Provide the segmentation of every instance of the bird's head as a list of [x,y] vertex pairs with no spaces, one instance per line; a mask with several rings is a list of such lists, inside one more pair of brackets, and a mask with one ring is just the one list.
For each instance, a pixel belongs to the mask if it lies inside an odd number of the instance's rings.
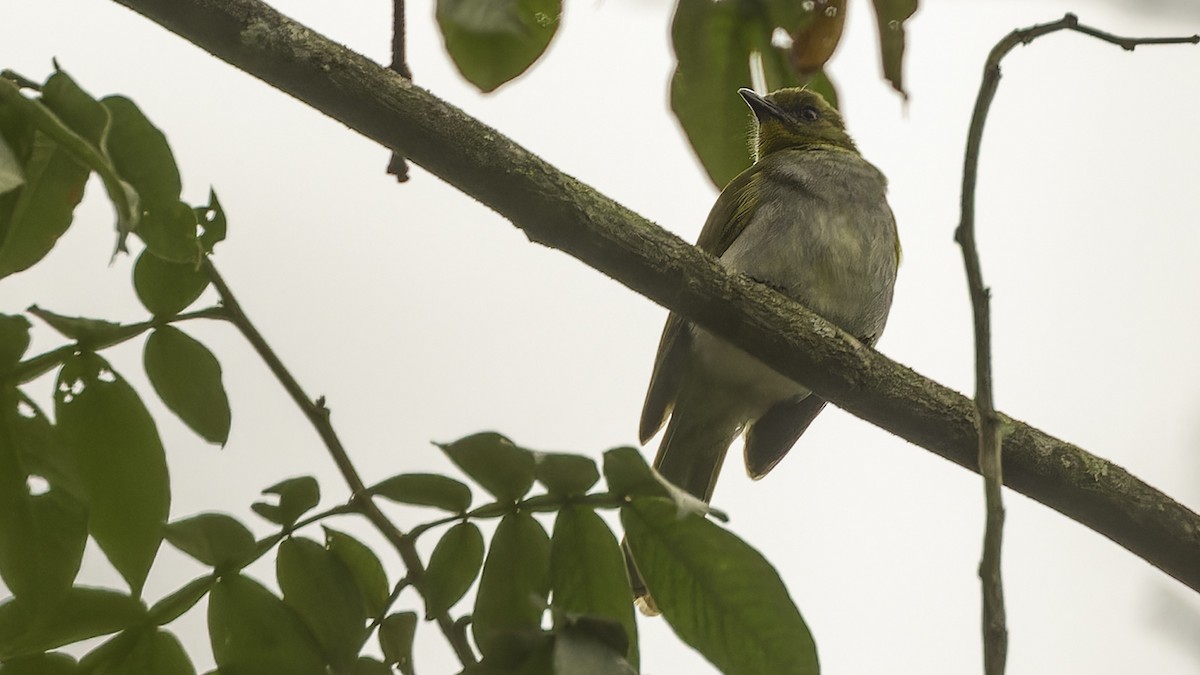
[[845,130],[843,121],[838,111],[816,92],[799,88],[781,89],[763,97],[749,89],[742,88],[739,92],[753,112],[757,121],[754,142],[756,161],[776,151],[795,148],[835,147],[857,152],[856,146]]

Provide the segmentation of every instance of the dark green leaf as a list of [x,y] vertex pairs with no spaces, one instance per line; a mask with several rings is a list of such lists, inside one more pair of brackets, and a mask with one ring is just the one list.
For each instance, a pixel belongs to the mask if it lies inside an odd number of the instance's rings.
[[209,283],[208,277],[192,263],[176,263],[163,260],[146,249],[139,255],[133,271],[133,281],[139,300],[154,315],[162,317],[174,316],[192,304],[203,292]]
[[352,575],[361,595],[365,609],[370,616],[376,616],[383,611],[390,593],[386,574],[380,561],[371,549],[361,542],[348,534],[323,526],[326,548],[341,560]]
[[224,445],[229,435],[231,416],[229,403],[222,381],[220,364],[210,351],[199,342],[173,326],[165,325],[153,330],[146,343],[144,353],[144,365],[149,379],[159,397],[185,424],[208,442]]
[[208,622],[214,657],[221,675],[325,675],[326,668],[314,644],[314,638],[297,615],[280,600],[257,582],[240,575],[228,575],[217,582],[212,591],[209,603]]
[[170,488],[164,451],[153,420],[134,390],[100,357],[90,352],[68,358],[61,369],[55,391],[56,416],[63,440],[72,452],[89,508],[89,532],[136,595],[140,594],[144,581],[161,542],[162,532],[170,506]]
[[27,311],[42,320],[64,336],[75,340],[84,346],[92,346],[109,344],[121,338],[135,336],[150,328],[146,325],[133,325],[127,326],[103,320],[60,315],[33,305]]
[[189,610],[205,595],[210,591],[217,579],[212,575],[206,575],[194,579],[183,587],[160,600],[151,607],[148,613],[148,621],[155,625],[165,625],[174,621]]
[[10,635],[7,630],[0,629],[0,662],[14,656],[44,651],[91,638],[116,632],[133,625],[145,616],[145,608],[136,598],[114,591],[99,588],[73,587],[54,605],[29,607],[20,599],[12,599],[0,605],[0,626],[8,626],[13,619],[24,630]]
[[104,675],[195,675],[195,669],[186,653],[176,637],[169,632],[159,629],[150,631],[141,631],[120,658],[107,664],[101,671]]
[[485,655],[491,653],[504,654],[527,651],[530,646],[522,640],[531,633],[539,633],[550,585],[549,572],[549,539],[541,525],[527,513],[505,515],[494,534],[484,567],[477,594],[472,627],[476,643]]
[[71,77],[61,70],[58,70],[47,79],[41,90],[41,101],[66,125],[94,146],[100,147],[110,123],[110,116],[107,109],[81,88]]
[[626,574],[624,557],[616,539],[606,524],[593,510],[581,507],[565,507],[558,515],[554,526],[550,559],[553,605],[556,615],[579,615],[601,617],[613,620],[624,629],[626,649],[621,649],[621,654],[634,664],[638,664],[637,628],[630,598],[630,585]]
[[449,54],[463,76],[482,91],[489,92],[524,72],[544,51],[557,30],[561,11],[561,0],[437,0],[436,16]]
[[671,105],[699,159],[715,185],[722,187],[752,163],[746,140],[752,121],[748,108],[737,94],[737,89],[751,84],[749,62],[751,50],[743,37],[747,29],[741,3],[706,0],[679,0],[672,24],[672,38],[677,64],[671,83]]
[[261,494],[273,494],[279,497],[278,504],[258,502],[251,506],[254,511],[267,520],[286,527],[293,525],[302,515],[316,506],[320,499],[319,486],[315,478],[308,476],[301,476],[285,480],[264,490]]
[[210,189],[209,203],[208,207],[196,207],[195,212],[196,219],[202,229],[200,236],[201,245],[206,253],[211,253],[216,244],[225,239],[227,230],[227,219],[214,191]]
[[895,89],[907,98],[903,85],[902,74],[903,57],[905,46],[905,35],[904,24],[915,12],[918,6],[918,0],[873,0],[877,21],[881,53],[885,78],[890,81]]
[[517,446],[504,436],[493,432],[485,432],[470,436],[446,445],[438,445],[460,469],[501,501],[515,502],[527,493],[533,482],[535,461],[533,452]]
[[805,624],[773,566],[741,539],[695,513],[681,513],[674,501],[660,498],[636,498],[620,511],[628,542],[639,569],[660,610],[681,639],[699,651],[723,672],[731,675],[769,673],[811,675],[819,672],[816,648]]
[[30,339],[29,335],[30,323],[24,316],[0,314],[0,374],[6,373],[18,363],[28,347]]
[[350,675],[393,675],[393,672],[387,665],[380,661],[369,657],[361,656],[354,664],[350,671]]
[[37,654],[5,661],[0,666],[0,675],[74,675],[79,672],[79,667],[74,658],[66,654],[58,652]]
[[326,661],[338,671],[348,668],[353,661],[366,634],[366,613],[361,596],[350,571],[340,558],[315,541],[305,538],[289,538],[280,545],[277,560],[277,579],[286,604],[297,613],[315,636]]
[[655,476],[639,451],[631,447],[620,447],[605,452],[603,470],[610,491],[621,496],[657,496],[670,497],[670,492]]
[[200,259],[201,249],[197,234],[197,217],[192,207],[180,200],[156,205],[143,214],[141,222],[135,232],[144,242],[151,253],[165,260],[195,266]]
[[378,632],[378,639],[387,664],[395,664],[404,673],[409,674],[413,672],[412,650],[417,622],[417,615],[412,612],[403,612],[389,615],[381,622]]
[[386,479],[370,489],[370,493],[401,503],[435,507],[455,513],[464,513],[471,505],[471,491],[466,485],[449,477],[436,474],[400,474]]
[[255,540],[252,533],[241,523],[229,515],[220,513],[205,513],[167,524],[165,531],[166,540],[181,551],[191,556],[203,564],[218,568],[240,567],[255,553]]
[[426,605],[426,620],[431,619],[445,612],[463,597],[479,573],[483,561],[484,547],[483,537],[477,526],[469,522],[463,522],[449,529],[435,547],[428,564],[422,587]]
[[32,405],[22,399],[17,390],[0,386],[0,574],[11,592],[34,607],[53,606],[70,587],[79,568],[87,536],[87,514],[85,508],[67,491],[52,484],[38,494],[31,493],[29,479],[36,475],[29,466],[28,457],[61,451],[46,444],[49,424]]
[[0,245],[0,278],[31,267],[46,255],[72,222],[74,208],[82,198],[89,170],[56,143],[40,133],[35,134],[32,155],[24,168],[25,186],[16,195],[7,220],[7,227]]
[[637,669],[626,660],[621,653],[584,631],[568,629],[556,632],[554,643],[554,673],[586,673],[590,675],[636,675]]
[[[21,161],[15,152],[3,136],[0,136],[0,195],[10,192],[24,185],[25,179]],[[0,227],[1,234],[4,227]],[[4,238],[0,236],[0,242]]]
[[550,493],[560,495],[582,495],[598,481],[599,475],[595,462],[590,458],[578,455],[557,453],[537,453],[535,457],[536,461],[535,472],[537,480],[545,486]]

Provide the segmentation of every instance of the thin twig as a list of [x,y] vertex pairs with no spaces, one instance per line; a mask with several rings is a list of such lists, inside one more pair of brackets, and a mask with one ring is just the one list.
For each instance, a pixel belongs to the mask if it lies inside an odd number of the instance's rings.
[[979,434],[978,466],[985,483],[986,521],[983,552],[979,570],[983,589],[983,626],[985,674],[1002,675],[1005,669],[1007,646],[1007,633],[1000,560],[1004,517],[1001,489],[1003,482],[1001,439],[1005,431],[1003,422],[994,407],[992,392],[990,329],[990,289],[984,284],[975,238],[975,194],[979,154],[984,124],[997,90],[1001,74],[999,65],[1004,56],[1018,45],[1028,44],[1038,37],[1062,30],[1073,30],[1119,46],[1130,51],[1141,44],[1199,44],[1200,36],[1161,38],[1133,38],[1121,37],[1079,24],[1076,15],[1068,13],[1061,20],[1014,31],[1001,40],[990,52],[971,121],[964,163],[961,218],[955,237],[962,249],[974,315],[976,363],[976,391],[975,404]]
[[[405,0],[393,0],[393,27],[391,53],[392,59],[388,68],[408,80],[412,81],[412,74],[406,60],[406,23]],[[396,177],[398,182],[406,182],[409,178],[409,173],[407,161],[404,156],[396,152],[392,152],[387,168],[387,173]]]
[[[203,268],[220,296],[229,320],[235,325],[262,359],[309,421],[326,446],[343,477],[351,489],[353,502],[357,503],[362,514],[380,531],[399,554],[406,567],[408,581],[419,590],[425,570],[414,543],[380,510],[367,493],[367,489],[330,422],[329,411],[322,398],[315,401],[308,397],[298,382],[254,326],[237,301],[229,287],[210,261],[206,259]],[[447,613],[443,612],[435,618],[462,664],[466,666],[476,662],[474,653]]]

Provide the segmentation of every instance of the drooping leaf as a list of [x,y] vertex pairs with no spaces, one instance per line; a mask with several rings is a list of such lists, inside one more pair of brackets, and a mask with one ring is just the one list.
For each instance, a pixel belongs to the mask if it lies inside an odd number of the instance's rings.
[[77,466],[89,511],[89,532],[136,595],[140,594],[143,583],[159,547],[170,503],[170,488],[164,451],[153,420],[134,390],[100,356],[85,352],[69,358],[62,367],[55,390],[56,417],[61,435]]
[[60,315],[33,304],[27,311],[40,319],[64,336],[77,341],[84,348],[104,346],[126,338],[135,336],[149,329],[147,324],[122,325],[104,320]]
[[227,232],[227,218],[214,190],[210,189],[209,204],[204,207],[195,207],[195,213],[196,219],[201,228],[200,241],[205,253],[211,253],[216,244],[225,239]]
[[[195,669],[189,657],[176,637],[170,632],[160,629],[138,631],[128,645],[121,645],[120,653],[99,661],[103,664],[87,671],[101,675],[195,675]],[[90,665],[86,656],[82,665]]]
[[209,283],[208,277],[192,263],[176,263],[163,260],[146,249],[139,256],[134,266],[133,281],[137,295],[144,307],[156,316],[165,317],[174,316],[185,309],[199,298]]
[[165,325],[154,330],[147,340],[144,351],[144,364],[148,378],[161,399],[185,424],[208,442],[224,445],[228,437],[231,421],[230,407],[221,376],[220,364],[210,351],[199,342],[173,326]]
[[426,605],[426,620],[431,619],[445,612],[463,597],[478,575],[483,561],[484,541],[478,527],[469,522],[462,522],[449,529],[439,541],[429,560],[422,588]]
[[350,572],[360,592],[366,612],[371,616],[377,616],[384,608],[390,593],[386,573],[381,562],[370,548],[357,539],[346,533],[324,526],[325,548],[338,557]]
[[437,474],[400,474],[386,479],[370,489],[370,493],[401,503],[429,506],[456,513],[465,513],[471,503],[471,492],[469,487],[457,480]]
[[533,646],[528,640],[540,634],[541,621],[550,588],[549,565],[550,542],[542,526],[526,512],[506,515],[495,530],[484,566],[476,598],[472,627],[476,643],[485,656],[519,654],[527,651]]
[[231,516],[221,513],[204,513],[167,524],[165,531],[166,540],[180,550],[204,564],[223,570],[245,564],[255,551],[255,540],[252,533],[241,523]]
[[892,83],[894,89],[907,98],[907,94],[903,85],[903,58],[905,46],[905,33],[904,24],[915,12],[918,6],[918,0],[873,0],[877,21],[881,54],[885,79]]
[[822,70],[838,45],[843,31],[846,13],[846,0],[816,0],[802,5],[806,16],[802,20],[802,24],[793,32],[792,63],[802,76]]
[[447,50],[462,75],[483,92],[489,92],[524,72],[545,50],[557,30],[562,9],[560,0],[437,0],[436,16]]
[[553,606],[556,616],[585,616],[602,617],[616,622],[624,630],[626,650],[620,654],[636,666],[638,662],[637,629],[623,554],[615,537],[603,520],[592,509],[570,506],[560,511],[555,522],[551,544],[550,565]]
[[768,673],[814,675],[819,672],[816,648],[805,623],[774,568],[758,552],[736,536],[695,513],[681,512],[673,501],[661,498],[635,498],[621,510],[621,519],[633,557],[660,610],[680,638],[700,652],[723,672],[731,675]]
[[251,507],[258,515],[272,522],[289,528],[305,513],[319,504],[320,492],[316,479],[310,476],[300,476],[285,480],[263,490],[261,494],[273,494],[278,496],[278,503],[255,502]]
[[360,592],[349,569],[338,556],[311,539],[295,537],[284,540],[280,545],[277,560],[277,578],[286,604],[296,612],[316,638],[318,646],[326,661],[338,671],[348,668],[357,655],[359,647],[366,636],[366,612]]
[[626,446],[609,450],[604,453],[603,471],[610,491],[623,496],[670,496],[668,489],[658,480],[640,452],[635,448]]
[[535,469],[534,453],[519,447],[506,437],[493,432],[482,432],[448,444],[438,445],[461,470],[477,482],[500,501],[515,502],[527,493],[534,481]]
[[51,652],[47,653],[41,653],[9,660],[0,665],[0,675],[76,675],[79,671],[79,666],[70,655],[59,652]]
[[378,632],[378,638],[386,664],[395,665],[406,675],[411,675],[413,671],[412,650],[417,622],[417,615],[411,611],[391,614],[381,622]]
[[551,494],[573,496],[585,494],[599,479],[599,472],[594,461],[586,456],[561,453],[537,453],[535,457],[536,461],[535,472],[537,480],[546,487]]
[[237,574],[224,576],[213,588],[209,602],[208,623],[214,658],[222,675],[262,675],[266,674],[309,675],[325,675],[326,667],[316,647],[314,638],[297,615],[281,600],[257,582]]
[[89,170],[69,153],[41,132],[34,135],[32,155],[24,168],[25,185],[17,192],[8,217],[6,231],[0,245],[0,278],[27,269],[42,259],[53,247],[72,222],[74,209],[82,198]]
[[28,347],[30,340],[29,332],[31,325],[25,317],[17,315],[0,314],[0,375],[9,371],[18,363]]
[[57,70],[47,80],[41,90],[41,102],[72,130],[95,146],[100,147],[105,138],[111,119],[107,109],[77,84],[65,71]]

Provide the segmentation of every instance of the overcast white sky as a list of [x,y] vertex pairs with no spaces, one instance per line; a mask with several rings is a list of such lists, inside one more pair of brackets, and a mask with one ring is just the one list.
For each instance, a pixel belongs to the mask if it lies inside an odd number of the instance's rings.
[[[42,80],[53,56],[96,96],[118,91],[135,99],[169,137],[185,177],[185,198],[201,203],[213,184],[230,214],[230,235],[215,259],[252,317],[312,394],[327,396],[337,428],[369,482],[403,471],[452,471],[429,442],[493,428],[532,448],[589,453],[632,442],[665,310],[562,254],[531,244],[507,222],[418,169],[404,186],[383,175],[387,152],[116,4],[103,0],[3,0],[0,65]],[[1116,462],[1194,508],[1200,508],[1200,362],[1197,354],[1200,214],[1200,47],[1121,49],[1064,32],[1018,50],[1008,59],[984,143],[978,216],[985,277],[993,289],[997,398],[1000,409]],[[825,674],[980,672],[978,560],[983,518],[978,477],[844,413],[830,409],[769,478],[752,484],[734,462],[728,464],[714,502],[732,515],[731,527],[778,566],[815,636]],[[832,63],[848,125],[864,154],[888,175],[905,254],[882,352],[958,390],[973,391],[969,311],[959,250],[953,241],[965,133],[985,54],[1003,33],[1073,11],[1095,27],[1134,36],[1200,32],[1200,11],[1133,2],[926,2],[908,26],[907,106],[879,79],[872,13],[855,0],[842,46]],[[459,77],[443,51],[430,0],[410,0],[410,62],[417,81],[599,190],[692,241],[717,193],[701,173],[667,107],[669,3],[665,0],[574,0],[546,57],[525,77],[490,96],[478,95]],[[1200,667],[1200,603],[1195,594],[1110,541],[1010,491],[1005,561],[1012,673],[1195,673]],[[248,511],[259,490],[287,476],[316,473],[331,505],[347,493],[314,434],[231,327],[186,325],[221,358],[235,415],[228,448],[209,447],[156,406],[172,469],[173,517],[224,509],[265,535],[270,529]],[[109,266],[112,212],[94,183],[72,229],[44,264],[0,283],[0,312],[16,313],[34,302],[57,312],[133,322],[144,317],[128,282],[131,259]],[[390,2],[276,0],[279,9],[379,61],[387,62]],[[658,674],[713,672],[658,619],[641,620],[644,671]],[[152,574],[146,593],[158,598],[203,570],[167,549]],[[435,628],[418,632],[419,673],[456,673],[455,662]],[[174,625],[202,670],[211,664],[199,608]],[[110,351],[109,358],[149,401],[139,341]],[[90,549],[81,582],[121,586],[102,556]],[[39,325],[33,350],[52,349],[60,339]],[[395,513],[405,527],[430,516],[411,509]],[[49,401],[50,381],[27,387],[38,400]],[[379,543],[393,580],[401,568]]]

